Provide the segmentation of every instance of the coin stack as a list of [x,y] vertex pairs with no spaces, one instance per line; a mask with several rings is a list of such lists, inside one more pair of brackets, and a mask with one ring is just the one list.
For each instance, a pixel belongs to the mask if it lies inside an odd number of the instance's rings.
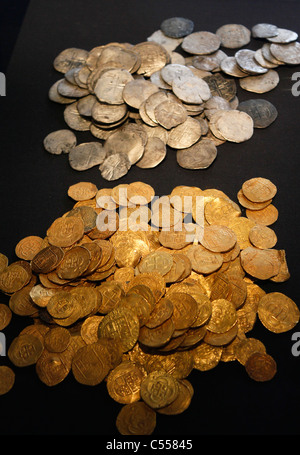
[[123,435],[152,434],[159,414],[176,415],[188,409],[195,390],[188,377],[195,370],[204,372],[216,367],[221,362],[238,362],[252,380],[261,382],[271,380],[277,372],[277,361],[268,353],[264,343],[250,334],[257,320],[268,330],[276,334],[292,330],[299,321],[300,313],[296,303],[282,292],[265,292],[261,286],[267,279],[280,284],[289,279],[290,275],[284,250],[275,249],[277,238],[272,226],[278,214],[273,203],[277,190],[276,185],[266,178],[256,177],[244,182],[237,194],[237,203],[220,190],[176,185],[170,195],[158,197],[151,186],[140,181],[99,189],[94,183],[82,182],[69,186],[68,193],[73,207],[50,224],[45,236],[28,236],[18,241],[15,250],[17,259],[10,264],[5,254],[0,255],[0,289],[9,299],[9,304],[0,304],[0,330],[6,329],[13,316],[28,317],[30,322],[14,339],[8,348],[8,357],[12,366],[0,366],[0,394],[7,393],[13,387],[15,378],[14,367],[34,365],[39,379],[50,388],[59,384],[71,373],[77,382],[89,386],[104,384],[110,397],[122,406],[116,418],[117,429]]
[[[284,65],[300,65],[300,46],[297,33],[269,24],[256,24],[251,30],[240,24],[225,24],[214,33],[206,31],[194,31],[193,21],[177,17],[164,20],[159,29],[143,42],[134,45],[127,43],[110,43],[98,46],[89,51],[77,48],[66,48],[54,59],[54,68],[63,76],[50,87],[49,100],[64,105],[64,121],[69,128],[49,133],[44,140],[44,147],[51,154],[67,153],[70,165],[75,171],[83,171],[98,166],[103,178],[110,181],[116,180],[127,174],[132,165],[148,170],[157,166],[166,158],[167,147],[176,150],[177,163],[185,169],[205,169],[213,163],[217,156],[217,147],[228,141],[236,143],[247,141],[253,136],[255,128],[266,128],[274,122],[278,115],[276,107],[267,100],[256,98],[240,102],[237,96],[237,81],[241,89],[260,94],[265,93],[275,88],[279,82],[279,75],[275,68]],[[93,137],[92,141],[78,144],[74,131],[89,131]],[[252,38],[266,41],[256,52],[246,48]],[[235,54],[227,55],[227,51]]]

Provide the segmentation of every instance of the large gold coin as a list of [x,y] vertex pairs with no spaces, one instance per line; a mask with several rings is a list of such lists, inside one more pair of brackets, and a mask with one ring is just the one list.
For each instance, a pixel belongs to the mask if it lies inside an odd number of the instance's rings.
[[141,384],[141,397],[145,403],[153,409],[161,408],[170,404],[176,399],[179,393],[179,388],[177,380],[171,375],[162,370],[163,371],[155,371],[147,375],[143,380]]
[[279,292],[272,292],[265,295],[260,299],[258,307],[258,315],[260,320],[265,327],[272,332],[277,333],[282,333],[294,328],[299,321],[300,315],[299,309],[294,301],[285,295]]
[[72,372],[75,378],[79,383],[87,385],[94,386],[102,382],[108,374],[110,370],[110,364],[109,360],[110,358],[108,350],[101,344],[96,342],[96,343],[86,345],[79,349],[75,355],[72,361]]
[[108,376],[106,384],[109,395],[116,401],[123,404],[128,404],[140,400],[140,389],[142,380],[144,376],[142,372],[133,362],[129,361],[124,361],[111,371]]

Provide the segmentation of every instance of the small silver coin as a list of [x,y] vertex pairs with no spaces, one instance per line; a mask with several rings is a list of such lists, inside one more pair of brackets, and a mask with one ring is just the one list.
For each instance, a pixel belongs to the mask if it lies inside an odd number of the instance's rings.
[[176,155],[177,162],[182,168],[195,170],[198,169],[204,169],[209,167],[217,157],[217,149],[214,143],[209,139],[202,139],[192,146],[186,149],[177,150]]
[[102,177],[106,180],[111,181],[117,180],[127,174],[131,166],[130,160],[126,154],[122,153],[116,153],[107,157],[104,161],[99,167],[100,172]]
[[252,34],[253,37],[258,38],[269,38],[274,37],[278,34],[278,30],[277,26],[271,24],[265,23],[260,23],[255,25],[254,25],[251,30]]
[[69,154],[69,161],[70,165],[74,170],[81,171],[87,170],[97,165],[101,165],[106,157],[106,153],[101,143],[99,142],[91,142],[87,143],[83,143],[78,145],[71,150]]

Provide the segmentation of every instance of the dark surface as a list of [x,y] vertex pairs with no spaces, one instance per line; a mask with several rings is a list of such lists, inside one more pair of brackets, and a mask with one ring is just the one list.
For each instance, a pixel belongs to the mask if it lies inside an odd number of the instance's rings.
[[[167,17],[181,16],[193,19],[196,30],[214,31],[225,23],[240,23],[251,28],[257,22],[268,22],[300,33],[299,22],[300,5],[298,1],[188,1],[128,1],[32,0],[30,5],[7,72],[7,97],[1,97],[1,198],[0,249],[11,261],[15,260],[14,247],[19,240],[28,235],[44,235],[52,221],[73,206],[67,195],[67,188],[78,181],[91,181],[101,188],[140,180],[153,185],[157,195],[169,194],[175,185],[194,185],[203,188],[219,188],[236,202],[236,195],[245,179],[261,176],[271,179],[279,189],[273,204],[279,209],[279,220],[272,226],[278,237],[277,248],[286,250],[291,277],[287,283],[260,283],[265,290],[283,292],[297,302],[299,298],[298,284],[299,192],[298,188],[300,99],[291,95],[292,75],[299,67],[279,67],[280,83],[272,92],[261,95],[252,94],[238,89],[239,101],[261,96],[276,105],[279,114],[277,120],[267,129],[257,130],[250,140],[241,144],[226,143],[220,147],[218,157],[212,166],[204,171],[190,171],[182,169],[176,164],[175,152],[170,149],[166,160],[154,170],[142,170],[134,166],[127,176],[116,182],[103,181],[97,168],[81,173],[71,170],[66,156],[50,156],[43,148],[43,139],[49,132],[65,127],[63,119],[63,106],[51,103],[48,99],[48,91],[51,85],[62,76],[53,69],[52,63],[58,52],[69,47],[80,47],[88,50],[98,45],[113,42],[129,42],[133,44],[146,40]],[[178,416],[158,416],[156,429],[153,436],[168,435],[172,437],[188,438],[197,435],[286,435],[299,434],[298,413],[300,400],[299,373],[300,358],[292,355],[292,333],[300,331],[299,326],[286,334],[276,335],[269,332],[258,322],[249,335],[260,339],[277,362],[279,372],[270,383],[256,383],[248,378],[242,366],[236,362],[220,363],[217,368],[205,373],[195,372],[189,377],[196,391],[189,410]],[[71,374],[60,385],[50,388],[39,382],[33,366],[24,369],[16,368],[16,383],[11,392],[1,398],[1,424],[0,431],[1,435],[44,434],[104,435],[119,436],[114,425],[120,406],[108,396],[105,384],[94,387],[83,386],[75,382]],[[31,321],[16,316],[5,331],[8,346],[15,335]],[[79,142],[93,139],[87,133],[76,133]],[[251,48],[256,49],[263,44],[260,40],[252,40]],[[1,357],[0,364],[10,365],[8,357]],[[1,300],[8,303],[8,297],[2,296]]]

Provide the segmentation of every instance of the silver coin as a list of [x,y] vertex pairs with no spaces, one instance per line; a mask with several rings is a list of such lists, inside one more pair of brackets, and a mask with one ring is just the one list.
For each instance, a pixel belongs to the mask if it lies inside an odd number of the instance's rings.
[[75,147],[77,143],[77,139],[74,133],[70,130],[66,129],[63,129],[52,132],[46,136],[43,142],[45,148],[48,152],[52,154],[59,155],[63,153],[67,154]]
[[157,166],[165,159],[167,152],[166,148],[166,144],[158,137],[149,137],[145,146],[144,153],[142,157],[136,164],[137,167],[144,169],[148,169],[153,168]]
[[92,109],[94,105],[97,101],[95,95],[91,94],[79,99],[77,105],[78,110],[81,116],[90,117],[92,116]]
[[271,43],[264,43],[264,44],[261,49],[262,56],[269,62],[273,64],[279,65],[283,65],[284,63],[274,57],[270,51]]
[[61,79],[57,81],[50,87],[48,94],[49,99],[54,102],[61,104],[71,104],[75,102],[76,100],[76,98],[71,98],[65,97],[59,94],[58,89],[58,85],[65,79]]
[[277,44],[273,43],[270,47],[270,51],[275,58],[278,59],[286,64],[292,65],[296,65],[300,64],[300,43],[298,42],[291,42],[293,43],[285,44]]
[[277,110],[273,104],[266,100],[262,99],[252,99],[241,102],[238,107],[238,110],[245,112],[250,115],[253,120],[254,124],[254,128],[265,128],[272,124],[276,119],[278,115]]
[[65,74],[67,72],[71,69],[81,66],[84,64],[88,56],[89,52],[83,49],[75,48],[68,48],[59,53],[54,60],[53,65],[56,70],[57,71]]
[[279,34],[278,33],[278,27],[274,25],[266,23],[261,23],[254,25],[251,30],[252,34],[253,37],[258,38],[269,38],[274,37]]
[[278,33],[275,37],[271,37],[267,38],[268,41],[273,43],[286,44],[297,40],[298,36],[299,35],[295,32],[287,29],[279,28],[278,29]]
[[228,56],[230,57],[226,57],[220,64],[220,67],[223,72],[228,75],[235,77],[246,77],[247,73],[244,72],[238,67],[235,56]]
[[126,154],[122,153],[116,153],[107,157],[104,161],[99,167],[100,172],[102,177],[106,180],[111,181],[117,180],[127,174],[131,166],[130,160]]
[[81,97],[89,95],[89,91],[71,83],[68,80],[64,79],[58,84],[57,88],[58,92],[61,96],[72,98],[81,98]]
[[87,118],[83,118],[80,114],[77,107],[77,102],[76,102],[67,106],[64,111],[64,119],[67,125],[72,129],[76,131],[89,131],[91,123],[93,123]]
[[179,38],[183,37],[192,33],[194,29],[194,24],[192,20],[186,18],[180,17],[173,17],[171,18],[166,19],[161,23],[160,27],[164,34],[170,37],[175,38]]
[[257,62],[257,63],[266,68],[270,69],[278,67],[278,64],[273,63],[269,61],[266,59],[265,58],[262,52],[262,48],[259,49],[255,51],[255,55],[254,57]]
[[234,49],[239,48],[249,43],[251,39],[251,32],[248,28],[243,25],[239,24],[226,24],[217,29],[216,34],[221,40],[221,46],[227,48]]
[[176,158],[177,162],[182,168],[195,170],[198,169],[204,169],[209,167],[217,157],[217,149],[214,143],[209,139],[202,139],[192,146],[186,149],[177,150],[176,154]]
[[210,32],[204,31],[195,32],[185,37],[181,45],[182,49],[187,52],[192,54],[201,55],[210,54],[218,50],[221,44],[220,38],[215,34]]
[[192,61],[193,66],[194,66],[199,69],[206,71],[218,71],[221,63],[228,56],[220,49],[215,52],[209,55],[203,56],[195,56]]
[[161,71],[161,76],[164,81],[171,86],[174,81],[178,80],[180,81],[187,77],[189,77],[193,76],[193,73],[191,69],[184,65],[180,64],[169,64],[162,68]]
[[172,88],[175,95],[182,101],[186,103],[199,104],[203,102],[208,100],[211,96],[209,85],[202,79],[195,76],[187,77],[181,80],[176,79],[172,84]]
[[269,70],[268,69],[263,67],[256,62],[255,57],[255,51],[248,49],[241,49],[235,53],[235,57],[238,65],[242,70],[251,74],[261,74],[265,73]]
[[174,50],[181,44],[182,40],[182,38],[173,38],[166,35],[165,34],[162,30],[158,30],[153,33],[147,38],[147,41],[153,41],[161,45],[170,53]]
[[101,165],[106,157],[106,153],[101,143],[99,142],[90,142],[88,143],[83,143],[78,145],[71,150],[68,157],[70,165],[74,170],[81,171],[87,170],[97,165]]
[[247,91],[258,93],[265,93],[270,91],[274,89],[278,85],[279,81],[279,76],[277,71],[270,69],[267,73],[260,75],[252,76],[248,76],[245,78],[239,80],[240,87]]

